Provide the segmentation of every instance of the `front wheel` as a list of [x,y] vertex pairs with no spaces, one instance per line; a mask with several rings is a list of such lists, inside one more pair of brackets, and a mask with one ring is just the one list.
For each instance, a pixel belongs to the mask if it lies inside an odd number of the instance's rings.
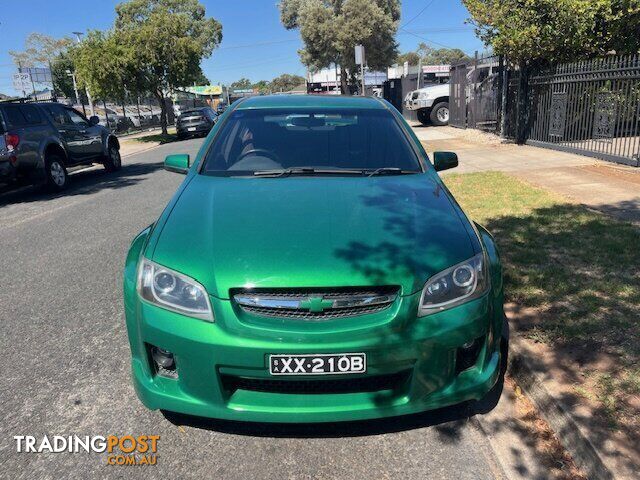
[[430,117],[432,124],[438,126],[443,126],[449,124],[449,107],[448,102],[440,102],[435,105],[432,109]]
[[68,174],[64,164],[62,157],[56,154],[47,155],[45,167],[46,169],[46,186],[49,190],[58,191],[64,190],[68,183]]
[[417,118],[419,122],[423,125],[428,125],[430,119],[429,118],[428,110],[426,109],[419,109],[421,110],[417,110]]
[[108,149],[108,153],[103,163],[106,170],[109,172],[120,170],[121,166],[121,158],[119,150],[115,144],[111,142]]

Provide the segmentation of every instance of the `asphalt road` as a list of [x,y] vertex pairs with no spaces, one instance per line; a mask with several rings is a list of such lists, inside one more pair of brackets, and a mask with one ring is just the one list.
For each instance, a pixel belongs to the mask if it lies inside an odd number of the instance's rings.
[[[74,175],[70,189],[62,195],[46,195],[29,188],[0,195],[0,413],[0,478],[71,478],[143,476],[171,478],[316,478],[490,479],[502,477],[490,447],[474,419],[458,408],[387,421],[318,426],[278,426],[189,421],[184,426],[171,423],[160,412],[147,410],[136,398],[129,376],[129,354],[122,303],[121,282],[125,254],[134,235],[155,220],[184,177],[161,170],[161,163],[166,153],[196,153],[200,139],[166,145],[124,159],[122,172],[107,174],[100,167]],[[43,435],[160,435],[158,461],[156,466],[139,467],[106,465],[106,454],[70,453],[17,453],[13,435],[33,435],[39,438]]]

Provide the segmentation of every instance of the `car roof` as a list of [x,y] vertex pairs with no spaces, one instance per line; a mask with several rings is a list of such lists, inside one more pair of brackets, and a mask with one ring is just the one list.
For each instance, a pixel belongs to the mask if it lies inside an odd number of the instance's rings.
[[332,95],[288,95],[270,95],[249,97],[237,104],[236,109],[257,109],[302,108],[347,108],[370,109],[386,109],[385,105],[380,100],[371,97]]

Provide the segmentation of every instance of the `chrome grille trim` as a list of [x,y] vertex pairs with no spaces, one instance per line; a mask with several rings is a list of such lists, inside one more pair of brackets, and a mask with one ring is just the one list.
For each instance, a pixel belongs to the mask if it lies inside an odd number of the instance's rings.
[[281,290],[273,289],[258,291],[243,291],[232,293],[232,297],[236,304],[245,312],[260,316],[287,318],[297,318],[305,320],[320,320],[354,316],[375,313],[390,307],[395,301],[399,292],[399,287],[381,287],[374,289],[365,289],[361,288],[326,290]]

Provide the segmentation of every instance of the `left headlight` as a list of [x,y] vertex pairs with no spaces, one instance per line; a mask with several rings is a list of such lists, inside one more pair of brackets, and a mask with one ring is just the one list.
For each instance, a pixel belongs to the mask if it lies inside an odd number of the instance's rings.
[[207,293],[203,286],[196,281],[184,275],[157,264],[146,259],[142,259],[139,270],[137,287],[140,297],[149,303],[192,317],[213,322],[214,318]]
[[425,100],[429,98],[430,94],[427,92],[420,92],[418,98],[421,100]]
[[484,255],[481,253],[468,260],[447,269],[431,277],[426,283],[423,289],[419,305],[418,316],[423,316],[453,307],[481,296],[488,290],[489,283]]

